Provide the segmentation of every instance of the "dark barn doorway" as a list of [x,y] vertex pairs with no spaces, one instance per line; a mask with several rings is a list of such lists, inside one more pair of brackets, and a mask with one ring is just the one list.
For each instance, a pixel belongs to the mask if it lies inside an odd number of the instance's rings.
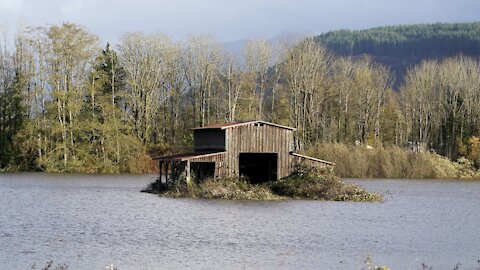
[[213,178],[215,175],[215,162],[191,162],[191,172],[194,179],[197,183],[199,183],[208,178]]
[[273,181],[277,180],[277,153],[239,153],[239,170],[240,176],[246,177],[252,184],[260,183],[269,181]]

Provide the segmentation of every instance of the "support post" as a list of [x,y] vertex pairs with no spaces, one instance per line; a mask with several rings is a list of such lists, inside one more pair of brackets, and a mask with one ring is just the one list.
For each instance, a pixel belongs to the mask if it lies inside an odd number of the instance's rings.
[[172,161],[172,177],[173,181],[177,181],[178,179],[177,172],[178,162],[176,161]]
[[190,168],[190,161],[188,160],[187,159],[185,168],[186,172],[186,181],[187,185],[190,185],[191,183]]
[[167,161],[166,165],[167,165],[165,169],[165,179],[167,179],[167,184],[169,184],[171,176],[172,175],[168,174],[168,170],[170,169],[170,161]]
[[159,182],[162,183],[163,183],[162,174],[162,168],[163,164],[161,163],[163,163],[160,159],[159,161]]

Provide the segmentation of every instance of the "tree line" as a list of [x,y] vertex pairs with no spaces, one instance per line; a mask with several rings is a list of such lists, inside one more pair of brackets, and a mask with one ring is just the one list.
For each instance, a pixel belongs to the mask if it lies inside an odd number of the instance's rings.
[[415,56],[428,57],[437,56],[446,57],[455,55],[459,53],[476,56],[480,55],[480,22],[475,22],[471,23],[447,23],[404,25],[379,27],[365,30],[353,31],[347,30],[333,31],[317,36],[316,39],[328,48],[342,55],[357,55],[366,54],[378,56],[399,56],[405,58]]
[[17,33],[12,50],[3,40],[0,53],[0,168],[31,170],[93,172],[139,172],[147,170],[151,157],[160,153],[185,151],[193,143],[190,128],[216,123],[256,119],[262,119],[298,128],[295,143],[297,149],[309,149],[320,143],[364,144],[379,147],[390,145],[405,147],[414,142],[454,159],[461,155],[477,160],[480,110],[480,63],[464,56],[443,61],[427,61],[409,71],[402,89],[398,93],[392,90],[393,77],[389,69],[376,63],[369,57],[354,58],[334,55],[312,37],[295,43],[288,39],[275,45],[263,40],[251,40],[244,46],[244,59],[227,51],[210,35],[192,36],[185,40],[175,42],[163,34],[125,33],[116,46],[100,46],[98,37],[73,22],[49,27],[29,27]]

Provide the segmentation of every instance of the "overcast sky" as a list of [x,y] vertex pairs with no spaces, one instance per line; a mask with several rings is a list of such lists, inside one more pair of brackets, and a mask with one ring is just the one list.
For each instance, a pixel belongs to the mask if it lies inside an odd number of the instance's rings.
[[61,23],[66,21],[80,24],[99,36],[104,41],[116,42],[124,32],[139,31],[147,33],[162,32],[175,39],[182,39],[191,34],[210,33],[222,42],[253,38],[271,38],[280,34],[291,33],[316,34],[339,29],[362,29],[376,26],[421,23],[450,22],[465,22],[480,21],[480,0],[231,0],[70,0],[0,0],[0,25],[7,25],[11,32],[20,21],[29,25],[42,26]]

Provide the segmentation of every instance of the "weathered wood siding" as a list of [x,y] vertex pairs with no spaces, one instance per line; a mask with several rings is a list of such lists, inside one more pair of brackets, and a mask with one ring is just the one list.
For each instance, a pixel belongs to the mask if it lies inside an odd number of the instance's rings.
[[194,152],[217,151],[224,151],[226,143],[225,140],[225,130],[215,129],[201,129],[199,130],[194,130]]
[[214,154],[207,156],[194,158],[190,159],[190,162],[215,162],[215,177],[227,177],[226,172],[225,159],[226,153],[222,153],[218,154]]
[[290,151],[292,151],[293,141],[293,130],[282,128],[264,124],[255,123],[255,124],[239,126],[226,129],[226,148],[225,165],[226,175],[230,177],[239,177],[239,154],[243,152],[246,153],[278,153],[277,166],[277,178],[279,179],[288,176],[291,172],[291,160]]

